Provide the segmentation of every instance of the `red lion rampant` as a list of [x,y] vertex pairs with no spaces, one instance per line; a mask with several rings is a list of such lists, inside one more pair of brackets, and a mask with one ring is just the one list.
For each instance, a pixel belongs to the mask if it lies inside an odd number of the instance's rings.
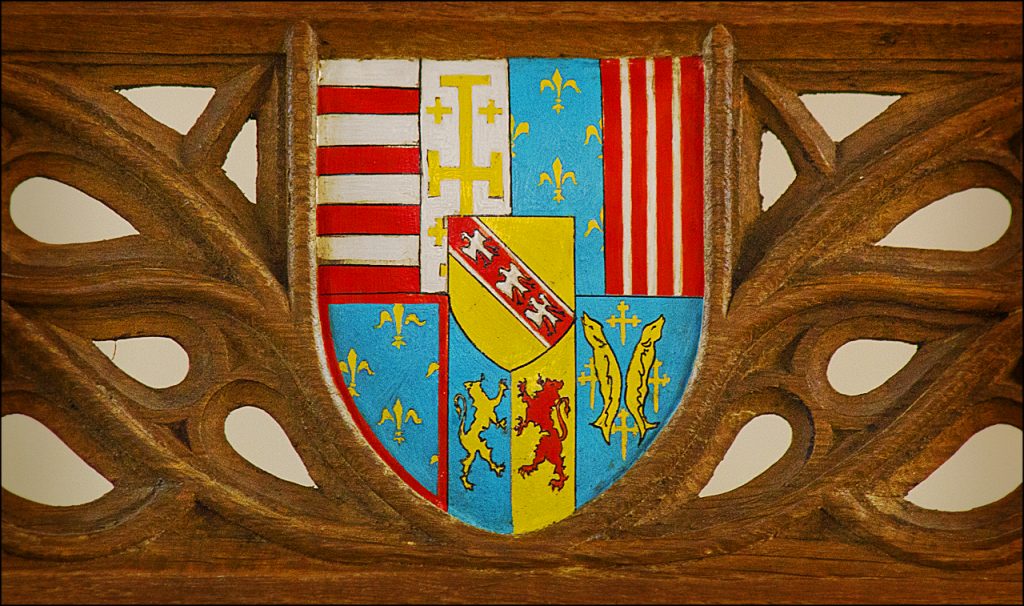
[[[546,461],[553,465],[556,476],[551,479],[549,483],[553,490],[561,490],[568,478],[564,468],[563,441],[569,432],[563,414],[568,415],[570,411],[570,399],[559,394],[564,384],[562,380],[545,379],[538,375],[539,390],[532,395],[526,392],[526,380],[518,382],[518,395],[527,406],[525,418],[517,417],[514,429],[517,436],[521,435],[523,430],[531,424],[536,425],[542,432],[534,453],[534,459],[531,464],[520,466],[517,472],[524,478],[537,470],[540,464]],[[556,429],[552,411],[556,413],[560,428]]]

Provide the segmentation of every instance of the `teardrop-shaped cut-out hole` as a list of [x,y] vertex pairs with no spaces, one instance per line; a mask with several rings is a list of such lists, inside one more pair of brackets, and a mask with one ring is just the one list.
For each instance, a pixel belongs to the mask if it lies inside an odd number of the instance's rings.
[[1022,484],[1022,430],[1009,424],[996,424],[988,427],[976,433],[969,439],[945,462],[906,495],[907,500],[922,508],[943,511],[966,511],[1000,500]]
[[890,233],[876,244],[881,246],[960,251],[975,251],[980,250],[998,241],[1010,226],[1012,208],[1007,198],[999,192],[989,188],[971,188],[942,198],[917,211],[896,226]]
[[18,184],[12,192],[10,206],[11,219],[17,228],[35,240],[49,244],[68,244],[100,241],[139,234],[131,224],[103,203],[75,188],[58,181],[42,177],[32,177]]
[[831,138],[835,141],[841,141],[883,112],[893,103],[899,99],[900,95],[885,95],[858,93],[812,93],[799,96],[804,105]]
[[861,395],[878,388],[905,366],[917,351],[918,345],[900,341],[865,339],[857,339],[844,344],[835,351],[830,359],[826,373],[828,382],[838,393],[849,396]]
[[764,472],[780,459],[788,450],[792,442],[792,427],[783,417],[773,414],[764,414],[751,419],[738,433],[707,484],[699,493],[698,497],[707,497],[729,492],[746,484]]
[[205,109],[215,93],[215,88],[206,87],[157,86],[144,86],[117,90],[126,98],[156,120],[183,134],[187,133]]
[[787,150],[775,134],[770,131],[765,131],[761,140],[761,154],[759,168],[759,181],[762,200],[761,204],[762,210],[768,210],[788,188],[796,178],[796,173]]
[[230,412],[225,420],[224,431],[228,442],[238,454],[257,467],[281,479],[303,486],[316,487],[300,457],[284,430],[270,414],[256,406],[244,406]]
[[170,387],[181,383],[189,372],[189,358],[187,353],[175,340],[165,337],[136,337],[113,340],[92,342],[119,368],[134,379],[150,387],[160,389]]
[[222,168],[227,175],[239,188],[250,202],[256,203],[257,157],[257,121],[249,119],[243,126],[230,147]]
[[9,414],[2,417],[2,485],[4,489],[25,499],[52,506],[72,506],[95,501],[113,489],[113,484],[87,463],[61,440],[54,432],[34,418],[23,414]]

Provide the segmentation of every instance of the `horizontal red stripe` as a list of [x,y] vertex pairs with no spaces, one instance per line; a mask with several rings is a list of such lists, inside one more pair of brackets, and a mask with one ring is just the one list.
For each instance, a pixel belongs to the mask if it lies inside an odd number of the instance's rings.
[[416,174],[420,172],[420,151],[418,147],[358,146],[336,146],[332,147],[319,147],[317,154],[317,175],[350,174]]
[[419,114],[419,89],[376,87],[368,88],[354,87],[319,87],[318,92],[318,114],[341,113],[374,114]]
[[320,265],[318,269],[318,290],[321,295],[332,294],[367,293],[418,292],[420,287],[419,266],[366,266],[344,265]]
[[419,235],[420,205],[374,205],[352,204],[350,205],[322,205],[317,207],[317,235],[356,234]]

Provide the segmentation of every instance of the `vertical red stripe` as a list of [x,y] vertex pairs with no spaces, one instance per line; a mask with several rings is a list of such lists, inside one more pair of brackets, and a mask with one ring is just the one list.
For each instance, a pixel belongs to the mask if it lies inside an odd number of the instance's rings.
[[604,184],[605,293],[610,294],[623,294],[622,240],[623,236],[622,213],[622,193],[621,88],[620,67],[619,60],[603,60],[600,62],[602,87]]
[[632,249],[631,290],[627,294],[647,294],[647,161],[647,117],[646,72],[645,59],[630,59],[628,68],[631,123],[631,200],[628,204],[631,208],[631,245]]
[[684,251],[683,280],[683,296],[704,296],[704,244],[703,235],[704,213],[703,174],[704,101],[704,82],[703,65],[698,57],[681,58],[682,163],[683,179],[682,185],[683,203],[683,247]]
[[448,395],[449,354],[448,347],[449,332],[448,327],[448,300],[446,296],[439,300],[439,327],[440,331],[439,348],[439,361],[440,367],[439,378],[438,421],[438,469],[437,492],[441,509],[448,512],[448,455],[449,451],[448,434],[448,415],[447,411]]
[[656,127],[658,135],[656,152],[658,172],[657,177],[657,209],[656,213],[657,255],[658,261],[656,294],[664,296],[673,295],[673,267],[676,261],[673,250],[672,233],[672,216],[673,212],[672,185],[673,180],[672,165],[672,57],[654,59],[655,75],[654,89],[655,95]]

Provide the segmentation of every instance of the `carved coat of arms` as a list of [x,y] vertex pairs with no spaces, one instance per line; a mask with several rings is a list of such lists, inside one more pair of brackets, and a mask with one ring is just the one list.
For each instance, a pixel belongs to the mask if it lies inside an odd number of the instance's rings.
[[700,334],[704,288],[703,199],[703,68],[698,58],[619,59],[399,60],[331,60],[321,62],[318,98],[317,292],[327,360],[348,413],[381,458],[417,493],[466,523],[499,533],[526,533],[564,518],[612,485],[642,455],[676,411],[691,371]]

